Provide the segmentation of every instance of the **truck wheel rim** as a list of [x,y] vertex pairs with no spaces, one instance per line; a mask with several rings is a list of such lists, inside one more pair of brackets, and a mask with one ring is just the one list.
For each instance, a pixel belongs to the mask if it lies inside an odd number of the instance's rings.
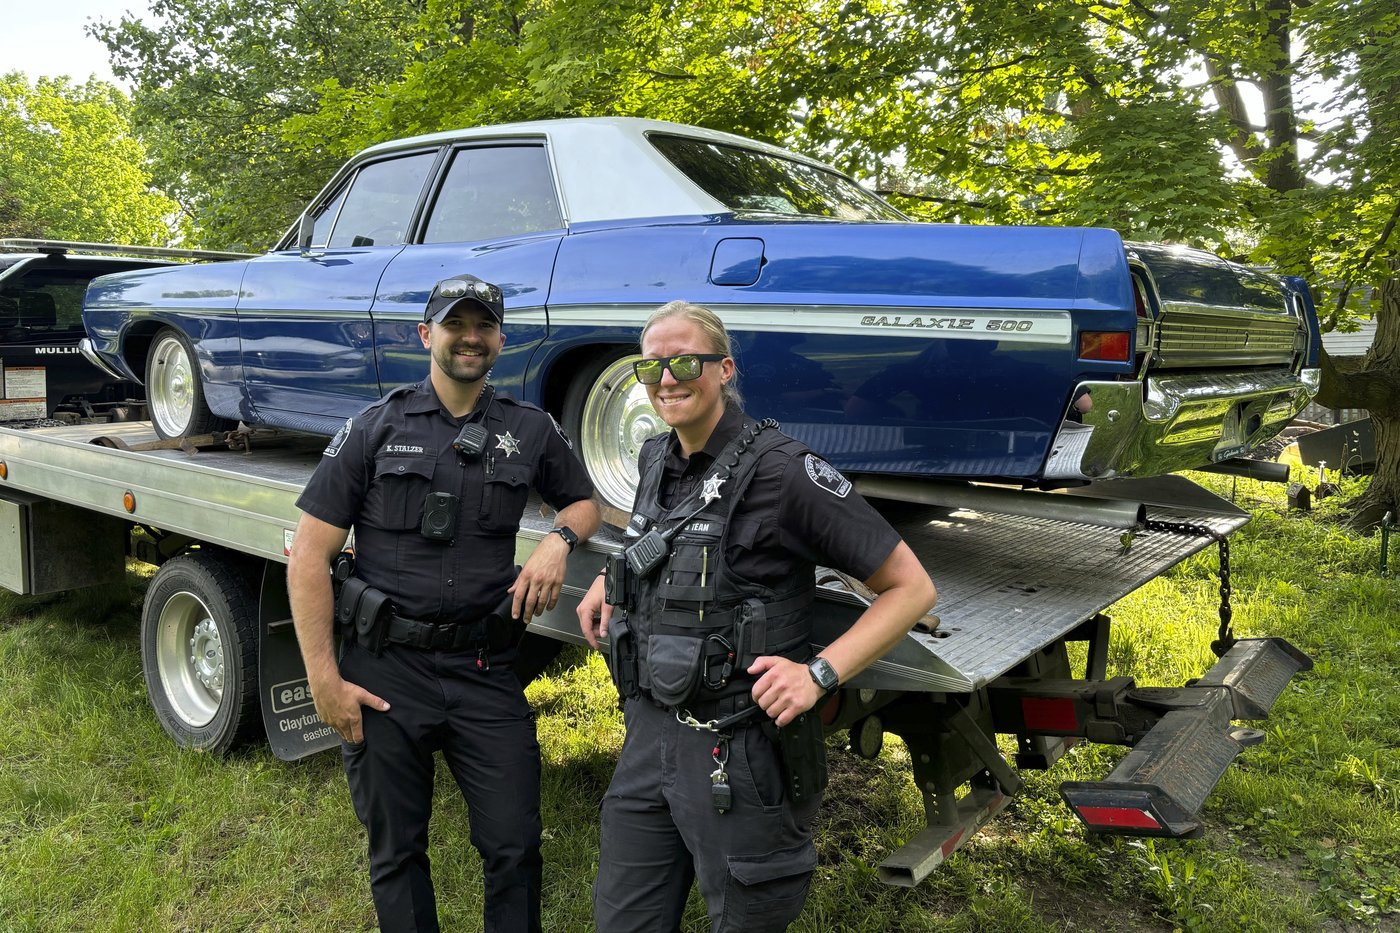
[[647,439],[668,429],[649,401],[644,388],[636,380],[631,365],[638,356],[626,356],[612,363],[600,373],[586,397],[581,415],[579,444],[583,459],[600,494],[608,504],[625,511],[631,510],[638,481],[637,461],[642,445]]
[[182,342],[177,337],[165,336],[158,342],[152,358],[151,372],[147,374],[148,399],[153,417],[172,436],[183,435],[192,415],[194,403],[194,375],[188,354]]
[[225,654],[220,630],[206,604],[194,593],[183,591],[173,595],[162,607],[157,625],[157,664],[162,688],[171,707],[189,727],[202,727],[213,721],[222,700],[225,669]]

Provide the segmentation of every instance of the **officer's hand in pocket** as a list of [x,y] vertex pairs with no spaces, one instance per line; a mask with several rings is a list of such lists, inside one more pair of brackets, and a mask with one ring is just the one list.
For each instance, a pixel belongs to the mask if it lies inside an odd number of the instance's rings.
[[351,744],[361,744],[364,740],[361,706],[368,706],[382,712],[390,710],[390,704],[361,687],[343,679],[337,679],[334,683],[313,685],[313,696],[316,710],[321,719],[346,741]]

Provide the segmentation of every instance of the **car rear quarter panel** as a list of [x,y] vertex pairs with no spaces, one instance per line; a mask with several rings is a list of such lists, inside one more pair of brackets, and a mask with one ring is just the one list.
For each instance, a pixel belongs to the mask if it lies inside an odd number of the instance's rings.
[[144,384],[145,358],[152,336],[164,326],[174,326],[190,340],[201,374],[206,397],[211,409],[222,417],[240,418],[243,395],[236,306],[246,263],[239,261],[167,267],[100,277],[89,286],[84,304],[83,323],[97,350]]
[[[914,224],[754,223],[715,221],[576,231],[561,246],[549,302],[550,339],[531,364],[538,371],[593,341],[613,343],[620,333],[634,335],[652,309],[678,297],[710,306],[724,319],[734,338],[748,410],[757,417],[774,416],[792,433],[850,471],[1029,477],[1038,473],[1077,380],[1131,375],[1132,364],[1089,363],[1076,359],[1080,328],[1133,331],[1136,321],[1124,249],[1116,232],[1092,229],[962,227]],[[714,280],[743,280],[742,248],[732,246],[737,239],[762,252],[753,284],[717,285]]]

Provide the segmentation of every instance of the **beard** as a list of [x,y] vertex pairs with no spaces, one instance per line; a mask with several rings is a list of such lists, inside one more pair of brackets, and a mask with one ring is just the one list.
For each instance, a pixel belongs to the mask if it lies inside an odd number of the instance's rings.
[[[487,347],[466,346],[459,344],[434,346],[432,356],[435,363],[444,374],[455,381],[463,383],[476,383],[488,375],[498,356]],[[481,355],[472,357],[458,356],[453,351],[457,348],[463,348],[479,351]]]

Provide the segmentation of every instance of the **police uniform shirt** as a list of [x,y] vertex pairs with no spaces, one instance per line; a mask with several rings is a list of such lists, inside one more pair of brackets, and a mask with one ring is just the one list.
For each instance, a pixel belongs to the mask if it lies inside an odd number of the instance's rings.
[[[863,581],[873,575],[901,541],[897,531],[855,491],[850,481],[815,454],[804,450],[796,454],[790,445],[764,453],[732,517],[725,557],[732,571],[758,584],[783,580],[798,572],[811,573],[810,564],[838,569]],[[669,508],[695,494],[716,457],[743,427],[743,412],[728,407],[703,449],[685,459],[674,433],[668,439],[659,497],[662,506]]]
[[[429,379],[398,388],[348,421],[331,442],[296,505],[305,512],[338,528],[355,528],[356,576],[391,596],[403,616],[434,622],[471,622],[493,609],[515,578],[515,536],[532,485],[550,506],[560,509],[593,495],[592,482],[552,417],[537,407],[485,391],[475,410],[463,418],[454,418],[442,407]],[[455,535],[451,543],[425,538],[420,532],[426,497],[433,492],[454,494],[458,499]],[[488,435],[480,457],[467,459],[450,445],[467,421],[482,422]]]

